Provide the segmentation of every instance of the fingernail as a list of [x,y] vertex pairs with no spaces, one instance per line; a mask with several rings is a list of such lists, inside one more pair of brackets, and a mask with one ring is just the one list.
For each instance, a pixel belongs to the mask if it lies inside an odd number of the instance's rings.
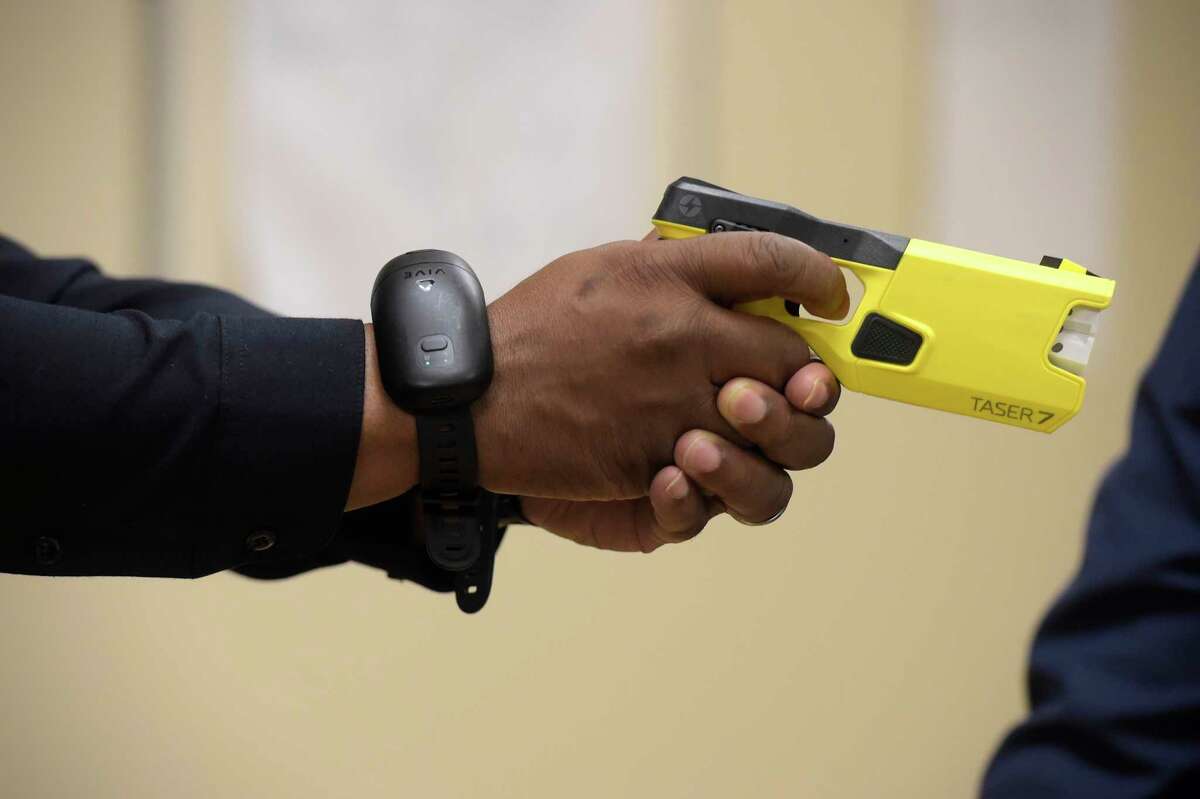
[[688,486],[687,479],[681,471],[667,486],[665,490],[669,497],[677,501],[684,499],[688,493]]
[[810,411],[820,410],[828,401],[830,396],[830,390],[825,380],[818,378],[814,383],[808,395],[803,403],[803,409]]
[[736,390],[730,404],[731,413],[737,421],[746,424],[753,424],[762,421],[767,412],[767,405],[761,396],[748,387],[742,386]]
[[721,458],[719,450],[712,442],[704,438],[698,437],[688,448],[683,459],[685,467],[689,472],[704,474],[713,472],[720,466]]

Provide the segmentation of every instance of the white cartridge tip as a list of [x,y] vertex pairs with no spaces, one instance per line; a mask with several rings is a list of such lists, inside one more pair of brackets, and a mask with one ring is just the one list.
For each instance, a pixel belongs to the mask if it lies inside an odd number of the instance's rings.
[[1094,342],[1094,336],[1073,330],[1064,328],[1056,338],[1049,354],[1050,362],[1057,366],[1076,375],[1083,376],[1089,359]]

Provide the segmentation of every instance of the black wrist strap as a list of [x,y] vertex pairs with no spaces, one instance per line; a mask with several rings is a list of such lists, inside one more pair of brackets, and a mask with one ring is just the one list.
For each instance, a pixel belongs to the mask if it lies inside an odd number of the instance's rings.
[[449,503],[477,491],[478,471],[474,426],[470,407],[453,409],[438,413],[426,413],[416,415],[420,464],[420,481],[423,495],[444,497]]
[[479,488],[477,455],[471,411],[469,407],[437,413],[416,415],[421,477],[421,488],[417,522],[424,531],[427,551],[432,561],[439,567],[455,573],[456,597],[460,608],[466,612],[474,612],[482,608],[490,594],[493,572],[497,530],[496,495]]
[[477,510],[476,521],[480,546],[479,555],[471,566],[455,575],[455,592],[457,604],[463,612],[474,613],[481,609],[487,602],[492,586],[498,534],[497,513],[497,495],[482,490]]

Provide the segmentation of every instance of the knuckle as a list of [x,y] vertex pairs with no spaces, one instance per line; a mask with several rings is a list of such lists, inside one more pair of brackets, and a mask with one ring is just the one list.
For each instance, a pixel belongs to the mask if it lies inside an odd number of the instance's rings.
[[750,248],[750,257],[752,264],[770,279],[776,281],[783,281],[791,279],[795,273],[795,264],[788,256],[787,248],[784,239],[776,234],[765,234],[751,237]]
[[678,283],[681,276],[690,271],[689,260],[693,257],[689,252],[670,247],[648,246],[642,244],[633,247],[631,251],[624,254],[622,262],[617,271],[634,291],[648,292],[654,290],[661,290],[664,286]]
[[678,246],[659,247],[657,253],[651,253],[658,258],[660,270],[676,276],[683,276],[694,284],[698,281],[702,281],[706,271],[706,252],[714,243],[707,235],[687,242],[677,242]]
[[607,245],[610,250],[605,254],[611,267],[617,274],[632,277],[641,283],[648,284],[663,273],[665,257],[661,248],[638,242],[618,242]]
[[624,272],[635,267],[639,260],[639,256],[635,243],[626,241],[617,241],[601,245],[596,249],[597,255],[604,266],[615,272]]
[[679,362],[686,354],[693,339],[693,331],[685,318],[676,313],[664,313],[649,307],[634,316],[632,329],[635,334],[631,342],[630,355],[638,363],[662,367]]

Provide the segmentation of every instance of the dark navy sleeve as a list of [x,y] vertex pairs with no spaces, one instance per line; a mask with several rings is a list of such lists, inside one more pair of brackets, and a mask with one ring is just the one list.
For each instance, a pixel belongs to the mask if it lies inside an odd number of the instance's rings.
[[1094,506],[1081,570],[1044,619],[1033,645],[1028,681],[1031,713],[1006,737],[985,776],[982,794],[989,799],[1057,797],[1113,798],[1179,796],[1200,797],[1200,269],[1197,265],[1159,354],[1139,386],[1129,449],[1104,480]]
[[0,494],[0,570],[33,574],[197,576],[237,566],[291,562],[323,550],[338,530],[353,471],[361,423],[364,371],[364,330],[359,320],[277,318],[220,290],[153,281],[117,281],[105,278],[88,262],[75,259],[39,259],[13,243],[0,238]]

